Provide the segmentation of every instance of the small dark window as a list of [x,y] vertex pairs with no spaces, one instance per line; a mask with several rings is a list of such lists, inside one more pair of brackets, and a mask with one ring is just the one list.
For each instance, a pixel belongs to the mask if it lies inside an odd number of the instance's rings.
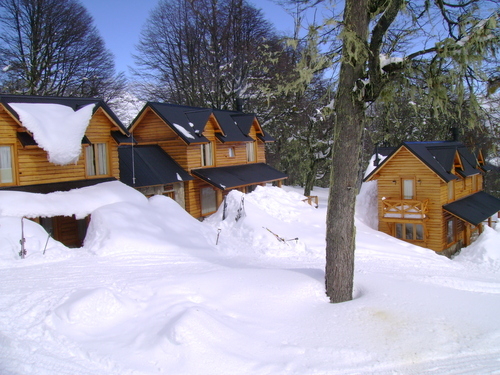
[[402,232],[403,234],[403,228],[402,230],[403,224],[399,223],[396,223],[396,238],[402,239],[403,237]]

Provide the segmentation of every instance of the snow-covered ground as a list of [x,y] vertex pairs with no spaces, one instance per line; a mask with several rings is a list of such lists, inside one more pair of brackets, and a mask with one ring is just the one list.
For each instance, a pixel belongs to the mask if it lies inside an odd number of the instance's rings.
[[221,210],[203,222],[193,219],[171,199],[157,196],[147,200],[131,189],[121,201],[104,201],[102,207],[94,208],[85,247],[70,250],[54,240],[47,241],[47,234],[35,223],[24,219],[27,259],[19,258],[20,220],[14,209],[0,220],[0,375],[214,374],[500,374],[500,231],[488,228],[476,242],[452,260],[387,236],[375,230],[373,185],[367,184],[358,198],[355,298],[347,303],[329,304],[324,292],[324,238],[327,189],[314,189],[320,201],[318,210],[304,203],[299,189],[266,187],[245,196],[237,192],[229,194],[224,222]]

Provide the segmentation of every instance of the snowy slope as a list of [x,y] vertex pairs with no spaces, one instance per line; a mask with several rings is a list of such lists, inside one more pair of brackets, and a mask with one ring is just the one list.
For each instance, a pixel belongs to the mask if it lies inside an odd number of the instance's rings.
[[82,374],[386,374],[500,374],[500,231],[490,229],[453,261],[374,231],[373,197],[375,185],[365,185],[358,201],[355,300],[341,304],[329,304],[324,293],[324,238],[327,189],[316,189],[314,193],[320,195],[320,207],[315,209],[303,202],[298,189],[260,188],[246,196],[234,191],[228,197],[226,219],[222,222],[222,210],[201,223],[192,218],[170,199],[163,197],[106,203],[95,209],[85,246],[80,249],[69,249],[51,242],[42,256],[47,234],[35,223],[27,230],[32,244],[24,261],[17,257],[19,233],[16,229],[19,218],[2,217],[0,223],[0,253],[0,278],[0,374]]

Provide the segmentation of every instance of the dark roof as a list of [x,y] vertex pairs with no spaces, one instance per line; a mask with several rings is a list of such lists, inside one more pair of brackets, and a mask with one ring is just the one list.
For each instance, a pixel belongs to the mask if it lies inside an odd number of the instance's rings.
[[202,134],[204,128],[208,120],[211,113],[211,109],[205,109],[164,103],[148,102],[139,113],[131,125],[131,129],[133,127],[136,120],[140,118],[142,114],[149,106],[164,122],[170,126],[172,130],[178,134],[181,139],[183,139],[186,144],[197,143],[206,143],[209,141]]
[[196,169],[191,171],[192,174],[200,178],[214,186],[222,190],[251,185],[285,179],[289,176],[281,172],[264,163],[253,163],[244,165],[221,167]]
[[[38,144],[30,133],[26,132],[17,132],[17,137],[22,145],[23,147],[30,146],[38,146]],[[81,144],[90,145],[91,143],[87,136],[85,134],[81,140]]]
[[375,148],[375,152],[378,154],[386,157],[397,149],[397,147],[387,147],[383,146],[381,147],[377,147]]
[[122,132],[116,131],[111,131],[111,134],[113,138],[117,143],[119,145],[126,145],[137,144],[137,142],[132,135],[133,134],[127,135],[120,133]]
[[117,149],[119,150],[120,180],[124,183],[133,187],[140,187],[161,185],[184,181],[192,180],[193,178],[184,170],[160,147],[156,145],[148,145],[146,146],[121,146]]
[[491,216],[500,211],[500,199],[490,195],[482,191],[476,193],[443,206],[445,210],[465,221],[473,225],[477,225]]
[[437,141],[435,142],[404,142],[390,153],[379,166],[372,171],[365,179],[366,181],[375,174],[390,160],[392,156],[396,153],[403,147],[405,147],[432,170],[441,178],[446,182],[458,179],[458,177],[451,173],[454,165],[455,155],[458,153],[464,169],[456,169],[456,172],[465,177],[481,173],[479,166],[475,157],[462,143],[453,141]]
[[112,181],[116,181],[116,178],[112,177],[108,178],[102,178],[62,182],[43,184],[38,184],[22,186],[12,186],[0,187],[0,190],[17,191],[46,194],[59,191],[67,191],[84,187],[91,186],[104,182]]
[[[211,109],[154,102],[148,102],[140,112],[132,123],[131,128],[142,115],[145,110],[149,107],[183,139],[186,144],[199,143],[206,143],[209,141],[202,134],[210,116],[214,115],[222,131],[215,135],[222,143],[231,142],[249,142],[253,141],[249,134],[251,127],[257,117],[253,114],[247,114],[242,112]],[[266,142],[274,141],[273,138],[265,134],[258,134],[260,139]]]
[[213,112],[224,133],[223,136],[217,137],[223,142],[250,142],[253,140],[248,135],[256,115],[250,115],[239,112],[231,111],[214,110]]
[[8,103],[12,103],[55,104],[67,106],[71,108],[75,111],[89,104],[95,104],[93,111],[94,114],[98,108],[102,108],[112,120],[113,120],[123,133],[128,135],[128,131],[116,115],[103,100],[95,98],[84,98],[39,96],[17,95],[8,95],[0,94],[0,101],[7,109],[10,112],[19,120],[19,117],[17,113]]

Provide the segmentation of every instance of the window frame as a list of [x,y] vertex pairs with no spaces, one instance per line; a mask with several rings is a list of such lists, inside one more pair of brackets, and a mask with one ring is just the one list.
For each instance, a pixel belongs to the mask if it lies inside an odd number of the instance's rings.
[[[422,223],[395,222],[394,232],[393,236],[399,239],[407,241],[418,242],[425,242],[426,238],[424,224]],[[421,234],[421,238],[419,238],[419,233]]]
[[250,142],[247,142],[246,145],[246,149],[247,161],[248,163],[255,162],[256,162],[257,158],[256,147],[256,142],[254,141]]
[[[14,146],[10,144],[0,144],[0,149],[5,148],[9,148],[10,168],[0,168],[0,171],[7,170],[10,170],[10,181],[8,181],[4,182],[2,178],[2,173],[0,172],[0,185],[3,186],[15,185],[16,183],[16,173],[14,155]],[[2,164],[0,159],[0,166]],[[1,151],[0,153],[0,158],[1,156]]]
[[[217,210],[217,193],[214,188],[210,187],[211,186],[208,186],[200,188],[200,204],[201,216],[207,216],[216,212]],[[207,203],[207,199],[214,200]],[[210,197],[207,193],[210,192]]]
[[[108,176],[110,175],[109,154],[109,146],[107,142],[97,142],[86,146],[85,153],[85,165],[86,173],[87,177],[97,177]],[[101,159],[105,159],[104,163]]]
[[213,142],[209,142],[199,145],[202,147],[200,148],[201,154],[201,166],[204,167],[214,166],[214,153]]
[[457,233],[455,219],[453,218],[449,218],[451,219],[447,219],[446,226],[446,241],[448,245],[456,242],[456,231]]
[[455,199],[455,182],[456,181],[452,180],[448,182],[447,187],[448,191],[447,192],[448,202],[456,200]]
[[[415,177],[402,177],[401,180],[401,195],[404,200],[414,200],[416,196],[416,190]],[[407,187],[411,187],[411,196],[409,199],[408,197],[406,189]],[[411,185],[407,184],[408,181]]]

